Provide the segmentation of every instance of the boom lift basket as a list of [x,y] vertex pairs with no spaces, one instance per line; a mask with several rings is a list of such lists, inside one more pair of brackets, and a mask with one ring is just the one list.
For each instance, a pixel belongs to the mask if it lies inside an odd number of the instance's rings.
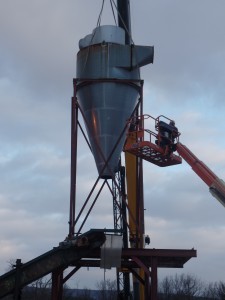
[[[124,147],[124,151],[130,153],[134,155],[150,162],[161,167],[164,167],[183,163],[182,162],[182,158],[179,156],[174,154],[176,144],[179,140],[179,136],[180,134],[175,126],[175,122],[162,115],[156,118],[156,119],[149,115],[144,115],[140,116],[131,118],[128,122],[128,130],[127,139]],[[156,133],[149,129],[145,129],[144,124],[147,121],[153,121],[154,128]]]

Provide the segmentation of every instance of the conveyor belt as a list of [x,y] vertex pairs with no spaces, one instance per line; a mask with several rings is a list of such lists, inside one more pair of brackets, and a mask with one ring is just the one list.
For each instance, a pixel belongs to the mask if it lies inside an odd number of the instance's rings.
[[0,299],[7,295],[14,293],[16,285],[21,288],[42,277],[60,268],[65,268],[70,265],[75,263],[92,252],[94,249],[98,249],[103,244],[105,240],[105,236],[103,232],[91,230],[86,233],[80,236],[76,239],[60,243],[60,246],[56,247],[42,255],[24,264],[22,264],[20,268],[15,269],[0,276]]

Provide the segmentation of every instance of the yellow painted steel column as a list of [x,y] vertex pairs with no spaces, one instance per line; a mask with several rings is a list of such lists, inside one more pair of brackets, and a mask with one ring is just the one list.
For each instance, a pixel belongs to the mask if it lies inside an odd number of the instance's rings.
[[[137,163],[138,158],[135,155],[125,152],[126,177],[127,185],[127,189],[128,209],[129,207],[128,216],[130,232],[129,234],[130,244],[131,248],[143,248],[143,237],[139,230],[140,221],[142,222],[143,220],[139,220],[140,212],[139,214],[138,192],[137,193],[138,186],[137,177],[138,171],[138,167]],[[143,285],[139,282],[137,278],[133,274],[133,279],[134,299],[143,300],[145,299],[145,290]],[[130,132],[127,140],[127,144],[132,144],[136,142],[136,132]],[[136,270],[139,276],[145,281],[145,274],[144,270],[140,268],[139,270]]]

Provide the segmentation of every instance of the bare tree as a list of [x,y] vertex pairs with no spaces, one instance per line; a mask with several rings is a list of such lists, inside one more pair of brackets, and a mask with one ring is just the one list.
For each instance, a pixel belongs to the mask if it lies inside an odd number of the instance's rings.
[[221,281],[219,282],[210,283],[205,287],[204,291],[203,296],[207,298],[207,299],[214,300],[225,300],[225,283]]
[[220,300],[225,300],[225,283],[224,283],[220,281],[218,284],[217,292]]
[[80,295],[80,296],[75,297],[74,299],[81,300],[93,300],[93,298],[91,296],[91,291],[89,289],[85,288],[84,288]]
[[173,278],[171,276],[167,277],[169,276],[165,277],[159,285],[159,291],[162,295],[163,293],[164,298],[168,299],[168,300],[172,299],[173,293]]
[[188,275],[182,274],[180,276],[176,275],[175,278],[176,284],[176,288],[175,293],[177,290],[177,294],[180,295],[186,296],[186,299],[191,299],[191,297],[200,295],[202,291],[202,284],[198,278],[193,275],[187,274]]
[[203,297],[210,300],[217,300],[219,299],[217,293],[218,288],[217,287],[217,283],[210,283],[206,285],[205,286],[202,294],[202,298]]
[[31,284],[23,290],[23,299],[42,300],[44,299],[49,300],[51,299],[51,279],[45,277],[37,280]]
[[18,259],[12,259],[12,258],[8,260],[7,263],[8,265],[6,269],[6,272],[10,271],[14,269],[16,265],[16,260]]
[[196,277],[194,275],[186,274],[177,275],[177,273],[174,277],[171,276],[164,278],[164,280],[160,283],[159,287],[159,291],[163,294],[165,299],[178,299],[187,300],[194,299],[194,297],[199,296],[202,294],[202,284],[200,280]]
[[117,298],[116,280],[112,280],[108,279],[107,280],[103,280],[97,283],[97,288],[99,291],[99,300],[116,300]]

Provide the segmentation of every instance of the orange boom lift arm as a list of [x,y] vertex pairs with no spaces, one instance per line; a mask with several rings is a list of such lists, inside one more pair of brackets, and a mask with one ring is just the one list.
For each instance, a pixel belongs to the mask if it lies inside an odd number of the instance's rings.
[[[218,178],[216,174],[211,171],[207,166],[192,153],[188,147],[179,142],[179,138],[180,134],[176,126],[174,121],[164,116],[157,117],[156,119],[148,115],[144,115],[134,119],[131,119],[128,123],[128,127],[135,123],[137,129],[136,132],[136,141],[134,142],[128,138],[124,148],[125,152],[131,153],[161,167],[165,167],[182,163],[182,158],[188,163],[196,174],[208,185],[210,193],[225,207],[225,184],[223,180]],[[154,127],[155,131],[145,129],[143,125],[146,120],[154,121]],[[142,124],[141,127],[137,124]]]

